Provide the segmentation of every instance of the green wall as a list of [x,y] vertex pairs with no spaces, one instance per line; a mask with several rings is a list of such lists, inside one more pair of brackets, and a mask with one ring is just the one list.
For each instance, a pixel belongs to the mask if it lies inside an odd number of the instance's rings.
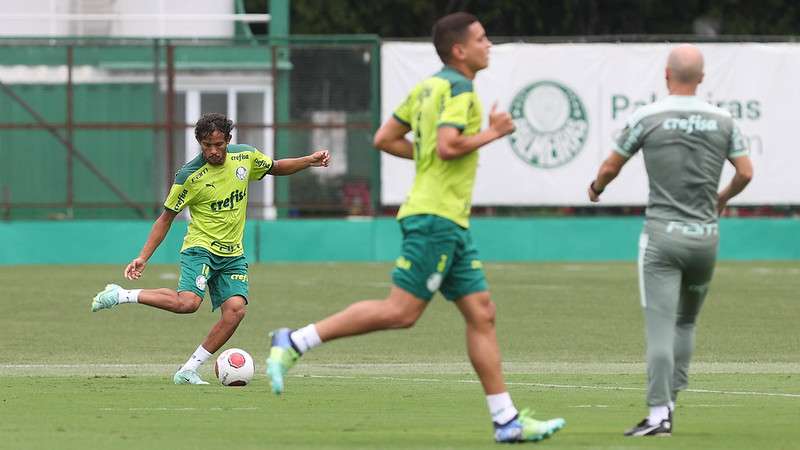
[[[632,261],[636,259],[638,235],[642,224],[642,218],[477,218],[472,221],[473,237],[485,261],[596,261],[611,260]],[[244,245],[250,262],[307,261],[392,261],[398,254],[401,236],[396,222],[389,218],[356,220],[302,220],[252,221],[247,224]],[[124,264],[137,255],[150,229],[151,223],[147,221],[98,221],[57,222],[17,221],[0,223],[0,265],[19,264],[88,264],[103,263]],[[800,260],[800,219],[723,219],[720,224],[721,234],[720,258],[730,260]],[[186,224],[178,221],[150,262],[156,263],[176,263]]]
[[[32,208],[13,206],[10,214],[13,219],[42,219],[65,214],[68,188],[67,148],[45,129],[0,129],[0,155],[5,155],[5,162],[0,167],[0,190],[5,190],[12,205],[40,205]],[[163,150],[154,144],[154,131],[147,129],[113,130],[91,129],[75,129],[73,138],[74,147],[135,202],[147,205],[160,204],[162,195],[160,188],[164,183]],[[124,84],[94,83],[75,85],[73,92],[74,118],[75,123],[107,123],[116,122],[151,123],[154,109],[154,93],[152,84]],[[107,208],[74,208],[74,218],[137,218],[137,214],[132,209],[116,207],[122,204],[118,196],[111,190],[76,157],[73,160],[73,201],[77,203],[108,204]],[[64,85],[13,85],[11,89],[48,122],[60,126],[65,122],[67,89]],[[33,117],[20,105],[0,93],[0,122],[18,124],[35,123]],[[65,129],[58,128],[63,137],[67,135]]]

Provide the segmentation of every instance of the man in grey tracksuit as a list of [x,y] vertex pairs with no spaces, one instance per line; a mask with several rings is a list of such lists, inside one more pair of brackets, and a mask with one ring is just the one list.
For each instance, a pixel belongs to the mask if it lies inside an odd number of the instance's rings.
[[[752,167],[745,144],[728,111],[711,105],[695,95],[698,84],[703,80],[703,56],[695,46],[685,44],[675,48],[670,52],[665,73],[669,96],[638,110],[630,117],[611,154],[602,164],[595,180],[590,183],[588,195],[596,203],[603,191],[633,154],[641,149],[648,175],[650,192],[646,213],[646,222],[640,238],[638,263],[640,294],[646,325],[648,382],[647,403],[650,409],[649,416],[624,433],[628,436],[672,435],[672,413],[678,392],[687,388],[688,368],[694,345],[695,323],[713,274],[718,244],[718,216],[729,200],[743,190],[752,177]],[[723,164],[727,158],[737,170],[730,183],[717,194]]]

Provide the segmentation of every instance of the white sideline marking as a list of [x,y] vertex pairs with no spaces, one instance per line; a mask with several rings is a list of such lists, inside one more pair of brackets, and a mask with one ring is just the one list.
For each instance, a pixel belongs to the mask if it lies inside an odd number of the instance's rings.
[[[427,373],[439,375],[472,373],[472,369],[465,363],[422,364],[414,363],[383,364],[307,364],[300,366],[294,376],[300,378],[304,377],[353,380],[366,379],[390,381],[436,383],[463,383],[476,384],[478,380],[454,380],[429,378],[377,376],[382,373]],[[142,375],[171,375],[178,366],[174,364],[0,364],[0,376],[72,376],[76,375],[92,377]],[[640,363],[511,363],[503,364],[507,374],[549,374],[644,374],[644,365]],[[704,363],[693,364],[692,374],[723,373],[782,374],[800,372],[800,363]],[[641,387],[607,386],[521,382],[506,382],[510,385],[562,389],[581,389],[615,391],[645,391]],[[686,392],[731,395],[794,398],[800,398],[800,394],[702,389],[687,389]],[[337,375],[330,372],[357,373],[360,375]]]
[[[422,378],[383,377],[367,376],[317,375],[294,375],[295,379],[304,377],[326,379],[339,379],[354,380],[365,379],[387,381],[414,382],[429,383],[446,383],[451,382],[469,384],[477,384],[480,380],[450,380],[444,379]],[[564,389],[577,389],[619,391],[623,390],[632,391],[644,391],[647,389],[636,387],[610,386],[576,385],[570,384],[535,383],[530,382],[506,382],[507,385]],[[759,396],[794,398],[800,398],[800,394],[760,392],[752,391],[732,391],[701,389],[688,389],[684,392],[721,394],[726,395]]]
[[[743,405],[731,404],[680,404],[681,408],[733,408],[740,407]],[[571,408],[610,408],[610,405],[604,405],[600,404],[596,405],[588,404],[582,405],[571,405],[566,407]]]
[[[462,374],[473,373],[472,365],[466,363],[413,363],[329,364],[303,364],[296,369],[303,373],[322,374],[338,373],[346,374],[395,375],[399,373],[420,374]],[[531,362],[504,362],[503,367],[504,373],[509,374],[646,374],[645,363],[619,363]],[[751,362],[747,363],[731,362],[697,362],[692,364],[690,372],[694,374],[725,374],[729,373],[764,374],[800,374],[800,363],[765,363]]]
[[[78,375],[93,376],[157,375],[173,374],[178,368],[180,364],[154,364],[150,363],[130,364],[33,364],[0,364],[0,376],[74,376]],[[474,371],[468,362],[453,362],[449,363],[360,363],[348,364],[306,363],[299,366],[296,373],[360,375],[435,374],[470,374]],[[566,362],[505,362],[502,369],[508,374],[646,374],[645,363],[617,362],[590,362],[586,363]],[[691,367],[691,374],[800,374],[800,362],[761,363],[757,362],[694,362]]]
[[[142,407],[116,408],[107,407],[98,409],[101,411],[128,411],[132,412],[139,411],[205,411],[221,411],[224,409],[220,407],[201,408],[193,407]],[[242,411],[260,410],[259,407],[235,407],[231,408],[225,408],[229,410]]]
[[742,407],[742,405],[732,404],[691,404],[687,405],[681,405],[681,407],[698,408],[731,408]]

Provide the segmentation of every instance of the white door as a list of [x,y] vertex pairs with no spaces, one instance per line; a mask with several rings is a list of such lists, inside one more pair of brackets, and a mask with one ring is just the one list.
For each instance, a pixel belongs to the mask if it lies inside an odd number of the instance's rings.
[[[185,91],[185,120],[187,124],[194,124],[203,113],[216,112],[224,114],[236,124],[273,124],[272,91],[270,86],[241,86],[224,89],[210,86],[206,89],[194,87]],[[256,206],[249,207],[248,216],[252,218],[273,219],[277,216],[274,204],[274,182],[272,177],[268,176],[262,180],[251,184],[249,198],[249,203]],[[270,157],[274,158],[274,134],[272,128],[248,128],[238,129],[236,126],[232,132],[232,142],[251,145]],[[199,153],[199,147],[194,136],[194,128],[186,128],[185,133],[185,161],[190,161]]]

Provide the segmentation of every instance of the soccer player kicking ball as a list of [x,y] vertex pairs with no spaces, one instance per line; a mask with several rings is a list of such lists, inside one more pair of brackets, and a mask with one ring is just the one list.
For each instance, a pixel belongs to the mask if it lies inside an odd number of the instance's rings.
[[248,293],[247,263],[243,254],[242,240],[247,206],[249,181],[262,179],[266,175],[289,175],[309,167],[328,167],[329,151],[318,151],[308,156],[274,161],[251,146],[239,144],[230,144],[233,123],[222,114],[211,113],[201,116],[195,127],[195,135],[203,153],[179,169],[164,205],[165,209],[155,222],[139,255],[125,268],[124,275],[129,281],[141,278],[147,262],[168,232],[176,215],[188,206],[191,218],[180,254],[181,272],[177,291],[168,288],[154,289],[125,289],[112,283],[94,297],[91,308],[94,312],[124,303],[139,303],[176,313],[193,313],[198,309],[207,290],[212,302],[212,310],[221,309],[221,318],[212,328],[203,342],[174,376],[175,384],[208,384],[197,375],[198,367],[228,341],[245,315]]
[[[687,389],[689,364],[693,350],[696,320],[707,293],[713,274],[719,240],[717,220],[728,201],[743,190],[752,177],[753,169],[745,144],[729,112],[711,105],[695,93],[703,78],[703,56],[697,47],[688,44],[675,47],[669,54],[665,73],[669,96],[638,110],[630,117],[611,154],[600,167],[596,179],[589,184],[588,197],[596,203],[606,187],[635,152],[642,151],[650,186],[645,225],[639,240],[639,282],[641,302],[645,318],[648,380],[647,393],[648,416],[625,432],[625,436],[670,436],[673,431],[673,412],[679,391]],[[728,186],[717,193],[723,166],[728,159],[737,171]]]
[[[390,118],[376,133],[375,146],[393,155],[416,160],[416,175],[410,194],[398,213],[403,237],[402,251],[392,275],[394,285],[386,299],[357,302],[340,312],[295,331],[284,328],[272,332],[271,350],[267,362],[267,374],[276,395],[284,391],[286,373],[303,353],[323,342],[380,330],[411,327],[422,314],[436,290],[455,304],[465,319],[468,354],[485,392],[494,427],[494,437],[497,442],[539,441],[553,434],[565,425],[564,419],[536,420],[526,411],[518,412],[505,386],[495,328],[495,306],[491,299],[477,250],[471,239],[468,221],[480,147],[513,132],[514,126],[509,113],[490,111],[489,128],[481,131],[482,108],[472,82],[477,72],[487,67],[490,43],[478,19],[467,13],[456,13],[441,18],[433,28],[434,45],[445,66],[440,72],[418,84]],[[404,139],[408,131],[413,131],[414,143]]]

